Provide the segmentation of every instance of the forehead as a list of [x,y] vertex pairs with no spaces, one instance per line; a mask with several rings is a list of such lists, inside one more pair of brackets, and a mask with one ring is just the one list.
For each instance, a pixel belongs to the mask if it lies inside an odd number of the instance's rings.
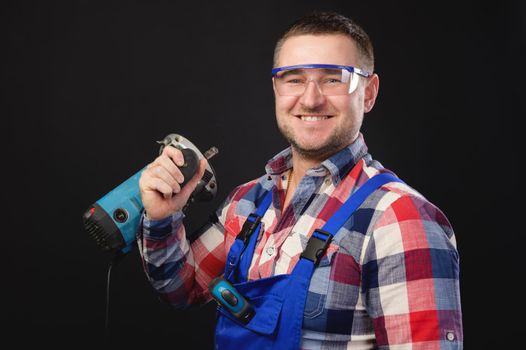
[[331,34],[327,35],[304,35],[292,36],[285,41],[282,46],[277,59],[277,66],[285,66],[303,64],[323,64],[358,65],[358,49],[352,39],[342,34]]

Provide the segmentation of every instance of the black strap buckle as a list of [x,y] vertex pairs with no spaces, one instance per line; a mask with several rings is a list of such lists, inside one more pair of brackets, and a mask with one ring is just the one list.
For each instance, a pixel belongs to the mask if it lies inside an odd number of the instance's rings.
[[330,233],[320,229],[316,229],[313,233],[309,240],[305,249],[299,258],[304,258],[310,260],[317,266],[321,257],[323,256],[334,236]]
[[[261,220],[261,217],[255,214],[250,214],[247,218],[243,225],[243,226],[240,232],[237,236],[236,238],[242,240],[244,243],[246,245],[250,237],[254,232],[259,224]],[[253,218],[255,220],[253,221],[249,220],[249,218]]]

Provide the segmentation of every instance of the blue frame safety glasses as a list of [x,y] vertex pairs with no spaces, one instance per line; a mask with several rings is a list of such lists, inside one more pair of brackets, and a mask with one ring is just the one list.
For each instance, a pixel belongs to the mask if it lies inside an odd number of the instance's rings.
[[347,95],[352,93],[358,87],[358,76],[368,78],[371,74],[358,68],[351,66],[328,64],[304,64],[272,68],[273,83],[278,94],[282,96],[302,96],[311,81],[315,83],[320,93],[326,96],[341,95]]

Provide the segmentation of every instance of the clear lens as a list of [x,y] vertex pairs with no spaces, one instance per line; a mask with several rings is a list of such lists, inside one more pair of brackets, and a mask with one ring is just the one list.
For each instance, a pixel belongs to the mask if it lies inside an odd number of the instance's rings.
[[351,93],[357,88],[358,76],[352,72],[345,69],[335,68],[299,68],[289,70],[279,71],[274,77],[274,84],[279,95],[286,96],[301,96],[305,92],[311,81],[315,84],[319,92],[324,95],[346,95]]

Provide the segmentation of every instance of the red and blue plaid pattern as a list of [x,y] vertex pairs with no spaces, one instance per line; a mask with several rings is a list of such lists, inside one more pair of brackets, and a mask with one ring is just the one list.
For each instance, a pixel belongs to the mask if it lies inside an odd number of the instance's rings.
[[[338,232],[312,277],[304,312],[302,349],[362,349],[376,347],[382,349],[462,349],[463,338],[459,286],[459,261],[453,230],[444,214],[420,194],[405,184],[391,182],[373,193]],[[202,235],[191,244],[186,240],[182,213],[176,213],[166,219],[154,222],[145,217],[138,235],[138,242],[146,273],[153,286],[167,302],[182,307],[211,300],[206,289],[210,281],[223,272],[226,256],[247,216],[254,211],[266,190],[273,191],[273,202],[262,220],[263,225],[249,272],[249,279],[257,279],[290,272],[298,260],[312,232],[323,225],[347,198],[372,176],[386,170],[368,154],[361,134],[357,141],[325,161],[318,167],[309,170],[298,186],[289,206],[282,211],[288,176],[292,165],[290,148],[285,150],[266,164],[267,175],[235,188],[217,212],[218,222],[208,224]]]

